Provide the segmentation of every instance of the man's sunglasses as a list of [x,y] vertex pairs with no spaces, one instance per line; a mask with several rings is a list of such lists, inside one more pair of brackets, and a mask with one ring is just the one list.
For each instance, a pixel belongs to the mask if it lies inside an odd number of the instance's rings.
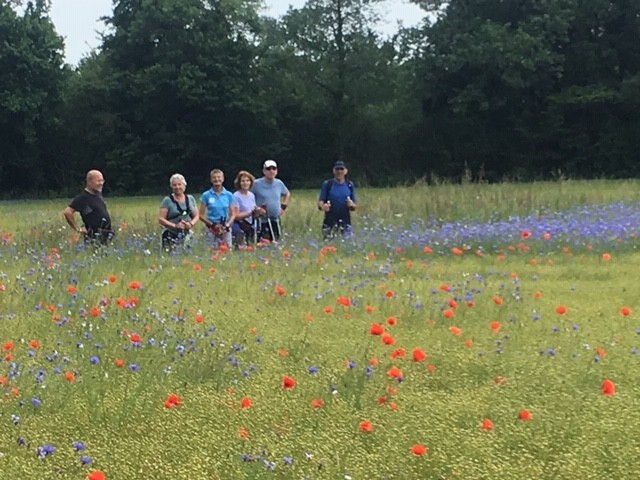
[[345,170],[345,167],[335,167],[334,170]]
[[265,167],[265,170],[277,170],[277,167],[269,166],[271,167]]

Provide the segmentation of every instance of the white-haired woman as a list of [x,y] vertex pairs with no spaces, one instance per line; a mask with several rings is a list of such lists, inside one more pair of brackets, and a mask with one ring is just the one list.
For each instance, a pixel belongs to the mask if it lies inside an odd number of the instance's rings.
[[170,185],[172,193],[164,198],[160,207],[158,221],[163,228],[162,239],[162,245],[164,249],[169,249],[181,244],[191,235],[191,231],[193,227],[199,220],[199,214],[194,196],[185,194],[187,183],[183,175],[176,173],[170,177]]

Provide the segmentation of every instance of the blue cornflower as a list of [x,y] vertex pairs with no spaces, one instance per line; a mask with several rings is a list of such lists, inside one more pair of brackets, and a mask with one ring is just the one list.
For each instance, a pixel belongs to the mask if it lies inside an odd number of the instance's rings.
[[293,463],[293,457],[289,456],[285,456],[284,458],[283,456],[283,462],[287,465],[292,465]]
[[76,452],[85,450],[86,449],[86,445],[83,442],[79,441],[74,441],[72,445]]
[[134,372],[136,372],[140,370],[140,368],[138,364],[136,363],[132,363],[129,365],[129,369]]
[[38,458],[43,459],[47,456],[52,455],[56,450],[56,448],[51,444],[45,444],[36,448],[36,454]]
[[311,374],[317,373],[319,369],[318,368],[317,366],[313,365],[312,365],[308,367],[308,372]]
[[91,357],[90,358],[90,363],[96,365],[100,363],[100,357],[98,356],[93,356]]
[[37,397],[32,397],[31,401],[32,405],[36,407],[40,407],[41,405],[41,400]]
[[92,463],[92,458],[88,456],[84,455],[80,457],[80,461],[82,465],[88,465]]

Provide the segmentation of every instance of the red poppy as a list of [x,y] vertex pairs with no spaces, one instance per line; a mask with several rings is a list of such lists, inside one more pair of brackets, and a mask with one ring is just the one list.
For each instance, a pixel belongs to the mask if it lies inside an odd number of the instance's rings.
[[68,293],[73,294],[77,292],[77,290],[75,286],[73,285],[69,285],[68,288]]
[[527,230],[522,230],[521,233],[521,237],[522,239],[526,239],[530,237],[531,236],[531,232]]
[[329,314],[333,313],[333,308],[330,306],[325,306],[323,310],[325,312],[323,313]]
[[98,470],[94,470],[87,475],[87,480],[106,480],[106,476],[103,471]]
[[40,348],[40,343],[38,340],[34,339],[31,339],[29,343],[30,347],[36,349]]
[[630,315],[631,313],[631,309],[628,307],[624,306],[620,308],[620,311],[621,315],[626,316]]
[[532,417],[532,413],[527,409],[522,409],[519,411],[518,418],[523,421],[527,421],[531,420]]
[[337,298],[337,302],[341,305],[347,307],[351,306],[351,299],[348,297],[344,296],[340,296]]
[[325,402],[321,399],[317,398],[311,401],[311,407],[315,409],[319,409],[323,407],[324,403]]
[[540,298],[542,297],[542,293],[540,291],[536,291],[535,293],[534,291],[534,298]]
[[291,389],[295,387],[296,383],[296,382],[292,377],[285,375],[284,374],[282,381],[282,387],[285,389]]
[[602,258],[604,261],[608,261],[611,260],[612,257],[610,253],[606,253],[606,252],[602,254]]
[[366,306],[366,310],[368,313],[372,313],[375,309],[375,307],[370,305],[368,305]]
[[449,329],[449,331],[453,334],[457,336],[462,334],[462,330],[458,327],[454,326],[450,326]]
[[130,283],[129,281],[128,287],[129,289],[133,289],[136,290],[141,288],[141,283],[138,281],[131,281]]
[[114,365],[118,368],[119,368],[123,367],[125,363],[124,359],[120,358],[116,358],[114,361]]
[[130,341],[133,343],[139,343],[141,342],[141,338],[140,334],[133,332],[130,336]]
[[429,246],[425,246],[423,250],[424,253],[427,254],[431,254],[432,252],[432,248]]
[[455,255],[459,256],[463,254],[463,250],[457,247],[453,247],[451,250],[451,252]]
[[392,402],[389,403],[389,409],[393,411],[395,411],[397,408],[397,403],[392,401]]
[[424,361],[427,357],[427,355],[421,348],[417,347],[413,350],[412,354],[414,363],[415,362],[420,362]]
[[95,306],[93,306],[90,311],[90,312],[93,317],[97,317],[100,315],[100,311],[99,307]]
[[446,283],[442,283],[439,287],[439,289],[443,291],[449,292],[451,291],[451,287],[447,284]]
[[406,352],[404,348],[396,348],[391,354],[391,358],[404,358],[406,354]]
[[447,309],[443,311],[443,315],[447,318],[452,318],[454,315],[454,311],[450,309]]
[[368,420],[364,420],[359,423],[359,429],[363,432],[368,432],[366,433],[372,432],[374,428],[373,424],[369,421]]
[[414,444],[411,448],[411,452],[413,455],[420,456],[424,455],[427,451],[428,449],[425,445],[421,444]]
[[487,430],[492,430],[493,428],[493,422],[489,418],[485,418],[482,423],[481,426],[482,429]]
[[252,406],[252,402],[250,398],[246,396],[242,398],[241,403],[241,408],[246,409],[246,408],[250,408]]
[[202,323],[204,322],[204,318],[202,314],[197,314],[196,317],[196,322],[198,323]]
[[395,316],[391,316],[386,319],[386,323],[390,326],[392,326],[396,325],[397,321],[397,319]]
[[602,384],[601,389],[603,394],[609,396],[613,396],[615,393],[615,385],[613,381],[609,379],[605,379]]
[[501,305],[503,304],[503,300],[502,298],[498,296],[494,296],[493,298],[493,302],[497,305]]
[[396,366],[392,366],[387,372],[387,376],[394,378],[400,378],[404,375],[402,375],[402,371]]
[[555,310],[557,314],[564,315],[567,311],[567,307],[563,305],[558,305]]
[[10,340],[8,341],[6,341],[3,345],[3,349],[6,351],[10,351],[14,349],[14,342]]
[[383,326],[376,322],[375,322],[371,324],[370,331],[371,335],[381,335],[385,332]]
[[64,373],[66,379],[70,382],[76,381],[75,380],[75,374],[72,372],[68,370]]
[[386,403],[387,399],[388,398],[384,395],[382,395],[378,397],[377,402],[380,405],[382,405]]
[[388,290],[385,292],[385,296],[389,298],[391,298],[395,296],[395,295],[394,291],[390,290]]
[[490,328],[495,332],[499,331],[501,327],[501,323],[498,321],[492,321],[490,324]]
[[395,344],[395,340],[393,336],[388,333],[384,333],[381,337],[382,341],[383,344],[388,345],[393,345]]
[[179,406],[183,403],[181,397],[174,393],[170,393],[164,403],[165,408],[170,408]]
[[449,298],[448,304],[450,307],[454,309],[458,307],[458,304],[456,300],[452,298],[450,300]]
[[279,284],[275,286],[275,291],[279,296],[283,296],[286,295],[286,290]]
[[464,346],[469,347],[469,348],[473,346],[473,341],[472,339],[468,339],[464,341]]

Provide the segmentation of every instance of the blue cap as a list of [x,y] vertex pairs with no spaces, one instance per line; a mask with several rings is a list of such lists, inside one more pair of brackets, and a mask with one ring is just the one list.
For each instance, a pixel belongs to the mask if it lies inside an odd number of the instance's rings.
[[342,161],[336,161],[334,164],[333,168],[346,168],[346,164]]

